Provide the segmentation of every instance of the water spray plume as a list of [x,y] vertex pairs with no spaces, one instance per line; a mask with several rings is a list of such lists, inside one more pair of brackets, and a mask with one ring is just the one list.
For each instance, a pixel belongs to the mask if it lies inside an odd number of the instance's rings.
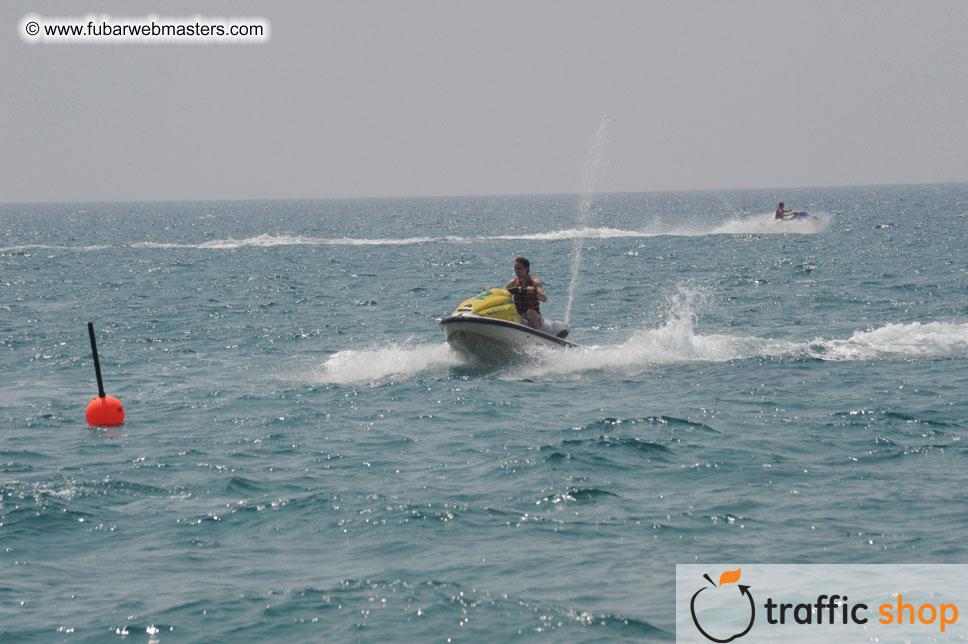
[[[611,121],[606,114],[602,119],[597,131],[589,146],[583,175],[582,190],[577,219],[577,227],[580,232],[588,227],[595,189],[605,163],[605,151],[608,141]],[[584,235],[579,233],[575,238],[575,244],[572,257],[571,276],[564,318],[565,325],[570,325],[570,316],[578,281],[584,239]]]

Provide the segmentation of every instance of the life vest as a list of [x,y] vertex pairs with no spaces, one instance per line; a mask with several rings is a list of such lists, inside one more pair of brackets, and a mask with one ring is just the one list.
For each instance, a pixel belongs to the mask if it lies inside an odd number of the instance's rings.
[[[540,309],[536,291],[528,291],[520,292],[514,291],[513,296],[515,305],[519,314],[522,318],[526,318],[526,312],[532,308],[540,315]],[[515,287],[520,286],[528,287],[534,285],[532,279],[529,275],[522,286],[516,276],[513,281]]]

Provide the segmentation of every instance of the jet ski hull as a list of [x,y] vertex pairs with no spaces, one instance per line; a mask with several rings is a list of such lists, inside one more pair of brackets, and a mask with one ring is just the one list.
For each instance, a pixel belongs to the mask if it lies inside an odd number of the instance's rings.
[[577,347],[578,345],[550,333],[510,321],[486,317],[470,313],[458,313],[442,320],[440,326],[445,334],[448,344],[456,350],[476,360],[484,362],[500,361],[522,356],[535,349],[546,348]]

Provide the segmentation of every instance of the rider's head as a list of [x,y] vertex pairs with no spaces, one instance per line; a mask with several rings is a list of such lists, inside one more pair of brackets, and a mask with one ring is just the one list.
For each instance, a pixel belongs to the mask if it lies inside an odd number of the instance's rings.
[[530,268],[530,263],[528,259],[522,256],[520,256],[515,259],[514,264],[514,269],[517,274],[519,267],[521,267],[523,274],[528,275]]

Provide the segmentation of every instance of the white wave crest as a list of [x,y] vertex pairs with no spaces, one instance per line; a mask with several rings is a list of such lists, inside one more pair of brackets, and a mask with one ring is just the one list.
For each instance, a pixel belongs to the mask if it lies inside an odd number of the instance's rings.
[[588,371],[613,370],[629,375],[657,366],[702,362],[722,362],[760,358],[807,357],[827,361],[877,361],[954,358],[961,359],[968,358],[968,324],[934,322],[926,323],[890,324],[873,330],[857,331],[848,339],[816,339],[808,343],[724,334],[699,334],[694,332],[691,319],[686,315],[672,318],[658,328],[636,330],[627,341],[620,344],[582,348],[572,351],[546,350],[536,356],[536,361],[524,367],[508,371],[506,375],[516,378],[541,378],[573,375]]
[[746,235],[751,234],[815,234],[824,231],[832,219],[828,213],[817,213],[805,218],[786,220],[776,220],[773,212],[744,218],[735,218],[716,227],[704,234],[716,235],[721,234],[733,235],[740,234]]
[[539,233],[526,233],[501,235],[479,239],[484,240],[521,240],[544,241],[553,241],[583,239],[639,238],[656,236],[657,234],[639,231],[617,229],[608,227],[584,227]]
[[461,365],[462,362],[446,343],[406,346],[392,344],[384,347],[362,350],[343,350],[331,355],[319,369],[314,371],[310,379],[317,384],[374,384],[396,379],[407,379],[426,371],[439,370]]
[[851,360],[968,358],[968,324],[936,322],[924,323],[915,322],[906,324],[889,324],[873,330],[857,331],[847,340],[814,340],[807,349],[808,355],[824,360],[836,361]]
[[[816,339],[810,342],[796,342],[749,336],[695,333],[691,304],[687,304],[658,328],[635,330],[627,340],[617,344],[581,347],[574,349],[538,349],[528,363],[509,364],[495,374],[499,377],[512,380],[575,377],[590,371],[616,371],[626,376],[641,373],[656,367],[703,362],[715,363],[762,358],[810,358],[828,361],[857,361],[968,358],[968,324],[943,322],[891,324],[873,330],[857,331],[848,339]],[[331,355],[322,366],[312,371],[310,381],[321,384],[377,384],[395,380],[406,380],[427,372],[442,371],[465,365],[461,357],[444,343],[443,344],[390,345],[362,350],[344,350]]]
[[608,227],[581,227],[542,232],[529,232],[476,236],[461,236],[457,235],[390,238],[317,237],[287,234],[273,234],[265,233],[241,239],[229,238],[193,243],[142,241],[103,245],[78,246],[34,244],[0,247],[0,252],[11,253],[41,250],[96,251],[118,248],[229,250],[251,247],[262,248],[285,246],[398,246],[439,243],[467,244],[494,241],[559,241],[593,239],[649,238],[663,236],[691,236],[767,234],[811,234],[821,232],[827,227],[832,217],[821,212],[815,217],[800,220],[776,221],[772,214],[758,215],[745,219],[735,218],[724,223],[718,222],[694,227],[677,225],[669,226],[657,219],[644,230],[630,230]]

